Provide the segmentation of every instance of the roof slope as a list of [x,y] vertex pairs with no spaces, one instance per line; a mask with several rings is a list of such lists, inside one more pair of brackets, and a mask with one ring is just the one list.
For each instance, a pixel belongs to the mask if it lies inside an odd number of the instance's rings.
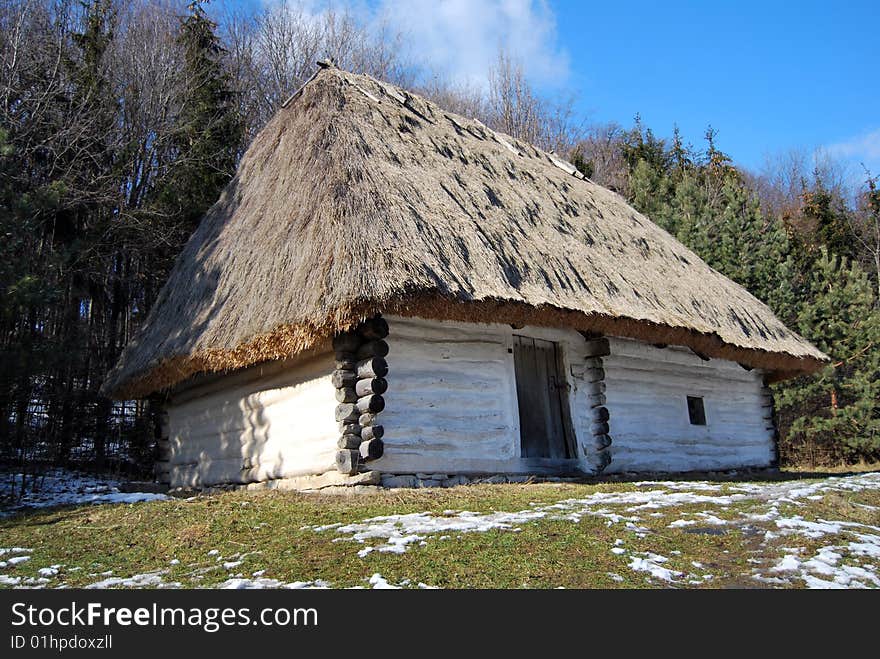
[[374,312],[463,320],[563,326],[691,347],[702,353],[785,374],[815,370],[826,356],[782,324],[764,304],[715,270],[611,191],[582,178],[569,164],[518,140],[494,132],[478,122],[448,113],[422,98],[368,77],[325,67],[281,109],[253,141],[230,184],[190,238],[143,327],[109,375],[103,390],[117,397],[137,397],[173,385],[195,373],[231,369],[299,353]]

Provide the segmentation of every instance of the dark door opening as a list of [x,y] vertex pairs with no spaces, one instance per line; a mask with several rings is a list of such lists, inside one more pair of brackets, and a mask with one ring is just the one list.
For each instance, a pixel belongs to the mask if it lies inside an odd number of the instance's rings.
[[571,426],[568,398],[568,386],[562,365],[559,347],[555,342],[514,335],[514,361],[521,434],[521,455],[525,458],[539,458],[570,459],[575,457],[573,432]]

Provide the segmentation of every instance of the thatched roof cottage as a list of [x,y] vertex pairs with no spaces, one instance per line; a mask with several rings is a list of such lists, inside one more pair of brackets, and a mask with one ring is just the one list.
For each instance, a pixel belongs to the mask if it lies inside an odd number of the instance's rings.
[[307,488],[340,483],[447,484],[478,476],[639,470],[677,471],[771,465],[776,437],[767,382],[816,370],[827,357],[782,324],[764,304],[720,274],[614,193],[597,185],[555,156],[374,78],[323,66],[265,127],[244,155],[237,174],[186,245],[141,331],[106,380],[105,391],[120,399],[166,394],[168,423],[159,474],[174,487],[271,481]]

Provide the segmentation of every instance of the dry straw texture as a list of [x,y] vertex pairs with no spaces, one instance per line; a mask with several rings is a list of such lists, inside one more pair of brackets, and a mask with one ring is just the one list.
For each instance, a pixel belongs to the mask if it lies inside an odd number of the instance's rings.
[[551,155],[372,78],[329,68],[321,70],[268,124],[246,152],[236,176],[189,241],[137,338],[128,346],[104,386],[115,397],[138,397],[173,385],[196,373],[221,371],[295,355],[366,316],[379,312],[458,320],[564,326],[690,347],[704,354],[735,360],[782,376],[817,369],[826,356],[782,324],[763,303],[715,271],[617,195],[581,177]]

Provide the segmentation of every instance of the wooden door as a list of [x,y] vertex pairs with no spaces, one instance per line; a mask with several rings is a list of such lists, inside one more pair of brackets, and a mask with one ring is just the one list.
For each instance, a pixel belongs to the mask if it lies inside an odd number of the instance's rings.
[[514,336],[514,360],[521,433],[521,456],[527,458],[543,458],[566,459],[574,457],[573,442],[568,401],[568,386],[561,363],[561,356],[557,343],[528,337]]

